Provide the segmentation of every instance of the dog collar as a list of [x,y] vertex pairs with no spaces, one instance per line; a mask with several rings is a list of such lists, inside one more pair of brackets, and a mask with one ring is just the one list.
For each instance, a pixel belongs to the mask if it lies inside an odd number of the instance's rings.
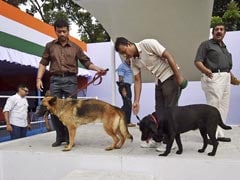
[[158,122],[156,118],[153,114],[150,114],[153,120],[156,125],[157,129],[158,127]]

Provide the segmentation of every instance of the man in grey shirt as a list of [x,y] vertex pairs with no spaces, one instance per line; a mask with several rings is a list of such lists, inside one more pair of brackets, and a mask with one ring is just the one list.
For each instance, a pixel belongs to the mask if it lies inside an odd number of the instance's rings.
[[[224,24],[218,24],[213,27],[212,33],[213,37],[212,39],[202,42],[198,48],[195,60],[195,64],[198,69],[202,72],[201,82],[203,90],[206,96],[207,104],[211,105],[217,108],[220,112],[222,118],[225,123],[227,115],[229,109],[230,93],[230,84],[239,85],[239,81],[235,78],[231,72],[232,66],[232,57],[223,41],[226,32]],[[232,139],[224,137],[224,132],[219,126],[217,130],[216,136],[219,141],[230,142]]]

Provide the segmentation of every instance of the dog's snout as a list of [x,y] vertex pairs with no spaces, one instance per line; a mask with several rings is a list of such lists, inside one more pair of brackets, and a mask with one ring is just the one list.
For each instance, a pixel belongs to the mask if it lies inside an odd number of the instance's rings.
[[148,135],[145,135],[143,132],[141,138],[142,141],[146,141],[148,139]]

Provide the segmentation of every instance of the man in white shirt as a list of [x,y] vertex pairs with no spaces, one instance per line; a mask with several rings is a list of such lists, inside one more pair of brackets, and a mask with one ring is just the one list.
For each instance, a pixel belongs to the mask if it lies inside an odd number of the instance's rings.
[[[134,76],[134,99],[132,107],[134,115],[137,115],[139,111],[139,104],[141,92],[142,85],[141,84],[141,69],[146,68],[154,75],[156,80],[155,93],[155,111],[158,112],[161,107],[173,106],[177,105],[181,90],[181,85],[183,89],[186,82],[181,74],[177,65],[173,57],[157,40],[153,39],[147,39],[143,40],[138,43],[133,43],[123,37],[116,38],[115,46],[115,50],[126,58],[131,60],[131,64]],[[141,147],[156,147],[161,145],[152,140],[151,143],[146,144],[142,144]],[[157,148],[157,152],[158,151],[166,150],[163,148]],[[154,138],[155,141],[158,138]]]
[[28,112],[28,102],[26,98],[26,94],[27,95],[29,91],[28,87],[24,84],[20,84],[18,87],[18,92],[14,95],[8,98],[4,107],[3,112],[6,123],[6,128],[8,132],[10,132],[11,139],[16,139],[24,137],[26,137],[28,127],[29,128],[31,128],[29,115]]

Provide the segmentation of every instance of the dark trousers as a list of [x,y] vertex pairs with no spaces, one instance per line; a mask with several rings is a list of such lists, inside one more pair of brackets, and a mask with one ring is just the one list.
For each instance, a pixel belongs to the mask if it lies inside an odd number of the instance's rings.
[[[50,81],[50,91],[52,96],[56,96],[59,98],[66,98],[70,96],[73,98],[77,98],[77,77],[75,76],[69,76],[63,77],[55,76],[51,76]],[[67,128],[63,125],[63,124],[57,117],[53,115],[51,118],[52,118],[52,122],[55,130],[56,130],[56,141],[61,142],[59,141],[65,142],[69,142],[69,136]]]
[[[127,83],[124,83],[124,87],[120,86],[119,85],[119,89],[118,89],[121,96],[122,97],[123,105],[121,108],[125,113],[127,124],[131,123],[131,119],[132,107],[132,100],[131,100],[132,98],[131,85]],[[125,88],[126,92],[126,97],[123,96],[122,91],[123,88]]]
[[10,132],[10,136],[12,140],[15,139],[26,137],[27,133],[27,127],[22,127],[16,126],[11,124],[12,128],[12,132]]
[[[156,114],[162,113],[161,112],[161,108],[163,107],[176,106],[178,105],[178,101],[180,94],[180,88],[176,81],[175,76],[173,75],[163,82],[162,83],[159,79],[158,82],[158,83],[155,87],[155,110]],[[154,140],[158,142],[162,140],[162,137],[161,137],[157,135],[153,137]]]

